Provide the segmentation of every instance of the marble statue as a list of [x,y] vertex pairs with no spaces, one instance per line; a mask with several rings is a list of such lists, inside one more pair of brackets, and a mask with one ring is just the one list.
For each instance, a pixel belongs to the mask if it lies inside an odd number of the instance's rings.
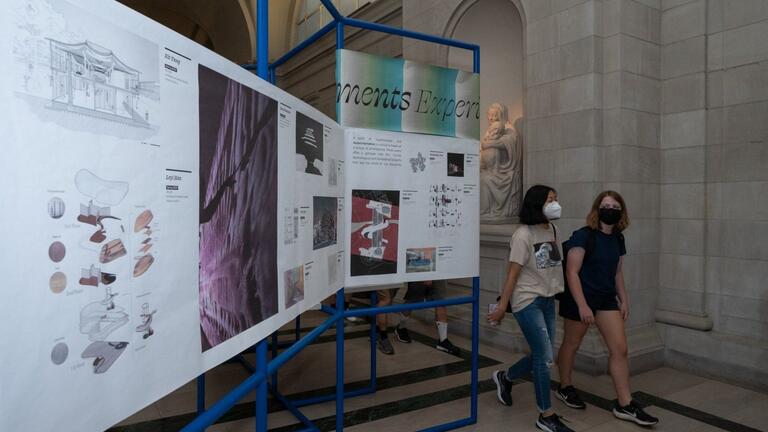
[[499,103],[492,103],[487,112],[489,126],[481,140],[480,161],[480,207],[481,221],[488,223],[508,223],[510,219],[519,215],[522,198],[522,148],[518,133],[508,119],[508,107]]

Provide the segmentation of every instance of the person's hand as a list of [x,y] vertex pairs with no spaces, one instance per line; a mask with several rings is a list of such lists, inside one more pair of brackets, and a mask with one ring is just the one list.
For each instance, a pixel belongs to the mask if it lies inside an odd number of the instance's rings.
[[501,305],[498,305],[496,310],[494,312],[490,313],[487,314],[487,319],[489,322],[493,322],[500,323],[503,319],[505,315],[506,311],[506,307],[502,307]]
[[619,303],[619,307],[621,316],[624,321],[628,320],[629,314],[629,306],[627,301],[624,301]]
[[582,323],[589,325],[593,324],[595,320],[594,315],[591,309],[586,305],[581,306],[581,305],[577,308],[579,308],[579,313],[581,320]]

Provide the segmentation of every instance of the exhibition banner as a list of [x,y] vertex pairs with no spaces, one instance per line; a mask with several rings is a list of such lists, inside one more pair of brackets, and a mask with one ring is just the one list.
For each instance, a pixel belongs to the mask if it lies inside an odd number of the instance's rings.
[[474,140],[361,129],[346,129],[346,156],[349,166],[346,182],[346,218],[349,223],[347,277],[345,286],[350,287],[411,281],[471,277],[479,274],[479,142]]
[[430,134],[475,139],[479,139],[480,98],[479,74],[429,65],[402,59],[391,58],[342,49],[337,51],[337,79],[336,96],[337,118],[342,126]]

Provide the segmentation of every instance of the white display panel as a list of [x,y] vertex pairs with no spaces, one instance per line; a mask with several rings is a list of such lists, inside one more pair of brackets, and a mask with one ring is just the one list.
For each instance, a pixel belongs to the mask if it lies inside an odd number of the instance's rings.
[[479,266],[479,143],[473,140],[360,129],[346,129],[346,159],[348,164],[346,201],[346,220],[348,224],[346,286],[350,287],[411,281],[456,278],[477,276]]
[[322,114],[236,65],[114,1],[11,0],[0,18],[0,51],[5,78],[0,83],[0,122],[4,154],[0,161],[0,200],[6,209],[0,218],[5,246],[0,263],[4,301],[0,302],[0,324],[10,330],[0,341],[0,430],[104,430],[263,338],[341,287],[343,280],[343,210],[344,166],[342,129]]

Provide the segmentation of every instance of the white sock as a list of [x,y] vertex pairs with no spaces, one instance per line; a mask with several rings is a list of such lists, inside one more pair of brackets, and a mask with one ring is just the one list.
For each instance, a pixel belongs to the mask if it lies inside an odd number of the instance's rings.
[[436,325],[438,330],[438,334],[440,342],[441,342],[447,339],[448,329],[448,323],[444,322],[436,321]]

